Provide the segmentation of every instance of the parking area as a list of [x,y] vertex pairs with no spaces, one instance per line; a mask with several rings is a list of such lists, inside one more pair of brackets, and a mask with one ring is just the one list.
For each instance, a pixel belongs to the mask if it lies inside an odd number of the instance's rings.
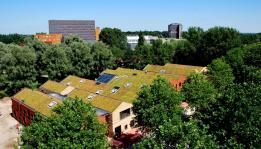
[[6,97],[0,100],[0,137],[0,149],[13,149],[14,147],[17,143],[18,131],[16,128],[16,127],[18,123],[11,115],[12,111],[11,105],[12,103],[10,98]]

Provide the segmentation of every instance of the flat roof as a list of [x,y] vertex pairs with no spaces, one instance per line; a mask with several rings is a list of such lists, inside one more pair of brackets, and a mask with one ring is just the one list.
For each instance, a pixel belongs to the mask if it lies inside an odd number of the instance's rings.
[[56,93],[60,93],[64,91],[64,90],[68,87],[60,83],[54,81],[48,80],[48,81],[44,83],[44,84],[40,86],[40,90],[42,88],[48,90],[49,90]]
[[160,74],[171,74],[187,76],[194,72],[200,72],[206,67],[198,66],[185,65],[177,64],[167,64],[163,66],[157,65],[150,65],[150,64],[146,66],[143,70],[145,71],[152,72]]
[[53,97],[49,96],[48,95],[36,90],[32,90],[27,88],[25,88],[13,96],[13,98],[22,102],[26,105],[30,107],[36,111],[39,112],[44,115],[49,116],[53,113],[51,108],[48,107],[48,103],[49,104],[53,101],[57,102],[57,104],[61,104],[62,102],[62,101]]
[[[67,96],[73,98],[77,98],[77,97],[81,99],[85,102],[87,102],[91,104],[91,105],[95,107],[106,111],[110,113],[114,111],[122,102],[122,101],[117,100],[113,99],[103,96],[101,96],[97,94],[83,90],[79,89],[76,89],[74,90]],[[93,97],[88,99],[89,96],[93,96]]]

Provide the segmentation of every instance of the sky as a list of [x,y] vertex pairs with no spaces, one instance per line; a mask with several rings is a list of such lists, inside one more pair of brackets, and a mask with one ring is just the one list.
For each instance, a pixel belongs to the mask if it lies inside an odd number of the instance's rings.
[[201,27],[205,30],[212,27],[217,26],[232,27],[244,33],[254,33],[261,32],[261,0],[0,0],[0,34],[16,33],[23,34],[34,34],[40,32],[48,32],[48,20],[53,19],[57,20],[61,19],[96,20],[96,26],[102,27],[111,27],[119,28],[124,31],[156,30],[161,31],[167,30],[167,25],[171,23],[179,23],[183,24],[183,30],[187,30],[191,26],[197,26]]

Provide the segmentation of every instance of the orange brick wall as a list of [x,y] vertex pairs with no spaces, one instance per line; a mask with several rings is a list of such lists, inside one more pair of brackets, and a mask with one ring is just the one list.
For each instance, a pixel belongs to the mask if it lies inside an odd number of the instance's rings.
[[61,43],[63,39],[63,35],[61,34],[36,34],[35,37],[36,38],[41,41],[48,44],[59,44]]
[[101,30],[99,27],[96,27],[96,41],[99,41],[99,37]]
[[171,83],[176,90],[180,91],[183,85],[187,78],[188,77],[182,76],[177,80],[175,79],[171,80]]

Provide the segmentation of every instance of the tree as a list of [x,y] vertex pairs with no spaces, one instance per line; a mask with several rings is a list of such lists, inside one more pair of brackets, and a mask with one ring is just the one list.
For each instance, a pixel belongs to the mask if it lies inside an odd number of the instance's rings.
[[58,106],[53,110],[57,113],[49,117],[44,117],[40,119],[34,121],[30,126],[26,127],[22,130],[22,134],[21,138],[23,142],[22,148],[103,148],[107,148],[106,129],[104,125],[99,122],[96,116],[95,111],[91,105],[87,104],[80,100],[66,99],[68,100],[64,100],[63,104]]
[[145,41],[144,35],[143,35],[141,31],[139,34],[138,44],[137,47],[139,47],[143,45],[144,45]]
[[208,66],[208,75],[210,79],[216,87],[220,89],[224,89],[231,84],[233,84],[234,78],[235,80],[232,69],[223,59],[220,58],[218,59],[213,60],[211,64],[209,65]]
[[188,31],[185,37],[184,35],[185,40],[186,39],[191,43],[198,49],[201,47],[203,34],[204,34],[204,30],[202,28],[198,27],[189,27]]
[[135,147],[156,148],[214,148],[218,148],[218,144],[215,142],[215,138],[212,136],[207,134],[205,130],[201,130],[197,125],[197,124],[193,119],[185,123],[182,119],[182,110],[180,106],[181,101],[184,99],[182,95],[176,91],[174,89],[167,80],[161,78],[157,78],[150,87],[146,86],[142,89],[137,100],[134,103],[133,110],[137,117],[137,121],[139,125],[146,129],[150,131],[148,136],[140,143]]
[[70,71],[71,73],[80,77],[84,77],[92,75],[91,74],[91,69],[93,65],[93,57],[91,53],[91,45],[87,43],[76,40],[77,41],[72,41],[67,44],[69,45],[62,45],[61,47],[66,50],[66,55],[68,59],[71,64],[72,68],[70,68]]
[[91,48],[91,52],[93,56],[93,63],[92,72],[92,77],[97,77],[100,73],[106,69],[111,68],[113,67],[115,63],[115,59],[110,49],[104,44],[100,42],[96,42],[98,43],[93,44]]
[[[185,64],[192,64],[190,65],[197,63],[197,60],[195,59],[196,55],[196,49],[189,41],[185,40],[186,41],[176,41],[177,43],[175,51],[175,55],[173,57],[173,61],[174,63]],[[175,42],[174,40],[173,42]]]
[[61,46],[57,45],[52,45],[52,46],[45,51],[44,51],[42,59],[43,61],[43,69],[41,74],[45,74],[49,76],[49,79],[58,80],[65,78],[70,71],[70,70],[72,67],[72,66],[67,57],[65,49]]
[[128,49],[127,48],[127,38],[125,34],[119,29],[115,28],[111,29],[113,28],[103,28],[101,32],[99,38],[100,36],[100,41],[101,41],[106,44],[110,46],[111,47],[116,47],[121,49],[122,50]]
[[226,54],[227,51],[233,48],[241,46],[240,45],[240,35],[238,31],[232,28],[218,27],[213,27],[215,28],[211,28],[204,33],[202,39],[202,46],[199,52],[200,52],[202,63],[205,64],[205,65],[210,63],[213,59],[218,58]]
[[35,68],[36,56],[35,52],[27,47],[21,47],[16,45],[10,44],[11,45],[7,45],[3,46],[5,47],[2,53],[3,55],[0,56],[0,71],[1,69],[0,76],[0,80],[4,80],[3,84],[7,89],[8,94],[12,94],[18,91],[20,88],[25,87],[31,87],[37,84],[36,78],[37,74],[37,72]]

